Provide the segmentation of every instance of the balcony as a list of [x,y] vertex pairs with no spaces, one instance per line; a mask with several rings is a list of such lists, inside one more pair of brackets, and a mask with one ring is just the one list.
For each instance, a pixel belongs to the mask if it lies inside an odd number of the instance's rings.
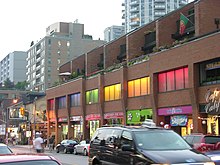
[[176,33],[175,33],[171,35],[173,39],[174,39],[178,40],[183,38],[187,36],[189,38],[193,37],[195,33],[194,17],[194,14],[192,14],[186,17],[189,19],[189,20],[186,26],[186,28],[183,34],[181,36],[179,33],[180,24],[180,20],[177,20],[176,23],[177,29]]

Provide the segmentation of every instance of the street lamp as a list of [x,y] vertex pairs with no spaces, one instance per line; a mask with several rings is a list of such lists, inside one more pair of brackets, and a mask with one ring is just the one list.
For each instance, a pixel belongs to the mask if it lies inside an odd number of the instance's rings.
[[34,120],[33,118],[34,121],[33,122],[34,125],[33,126],[33,139],[35,139],[36,123],[36,103],[37,97],[35,97],[34,100],[34,107],[33,111],[34,109],[33,113],[34,117],[33,115]]

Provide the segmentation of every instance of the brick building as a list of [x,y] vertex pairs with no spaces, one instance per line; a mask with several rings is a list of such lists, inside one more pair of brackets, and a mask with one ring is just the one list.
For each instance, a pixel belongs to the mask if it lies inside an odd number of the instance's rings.
[[[107,124],[115,124],[138,125],[148,118],[152,118],[159,126],[169,127],[182,135],[189,134],[193,132],[212,133],[220,134],[219,122],[218,118],[220,111],[219,105],[220,69],[220,49],[219,45],[220,39],[219,25],[220,15],[218,8],[220,4],[220,0],[202,0],[195,1],[157,20],[139,28],[113,41],[90,51],[73,60],[66,63],[60,67],[60,73],[70,72],[76,74],[67,81],[67,76],[61,76],[60,78],[65,81],[60,85],[46,90],[48,125],[48,134],[55,133],[57,142],[65,138],[90,138],[96,129],[101,126]],[[180,13],[184,14],[189,19],[183,35],[179,35]]]

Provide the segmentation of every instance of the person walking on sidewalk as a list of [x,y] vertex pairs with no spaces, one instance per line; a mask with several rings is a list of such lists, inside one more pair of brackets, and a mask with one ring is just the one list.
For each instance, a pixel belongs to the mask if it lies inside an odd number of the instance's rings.
[[37,153],[43,153],[44,151],[44,142],[42,136],[42,134],[38,132],[37,132],[35,136],[35,138],[33,142],[33,146]]
[[55,139],[54,135],[51,135],[50,139],[49,137],[49,151],[52,152],[54,148],[54,141]]

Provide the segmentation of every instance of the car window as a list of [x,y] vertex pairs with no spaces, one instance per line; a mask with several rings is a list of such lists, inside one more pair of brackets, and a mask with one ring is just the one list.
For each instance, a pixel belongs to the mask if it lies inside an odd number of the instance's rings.
[[12,162],[4,163],[0,163],[0,165],[59,165],[56,161],[50,160],[30,160],[28,161],[24,161]]
[[187,142],[179,135],[176,133],[172,131],[135,131],[134,135],[136,140],[135,139],[136,146],[142,149],[147,150],[180,150],[189,149],[191,148]]
[[129,145],[133,146],[133,140],[131,132],[127,131],[123,131],[122,134],[121,138],[121,142],[122,146],[124,144],[131,144]]
[[220,142],[220,137],[218,136],[205,136],[204,139],[205,139],[205,143],[210,144],[214,144],[218,142]]
[[194,136],[192,144],[193,142],[193,144],[197,143],[201,143],[202,136]]
[[13,152],[7,147],[0,147],[0,154],[8,154]]
[[184,138],[188,143],[192,145],[193,143],[193,136],[185,136]]

